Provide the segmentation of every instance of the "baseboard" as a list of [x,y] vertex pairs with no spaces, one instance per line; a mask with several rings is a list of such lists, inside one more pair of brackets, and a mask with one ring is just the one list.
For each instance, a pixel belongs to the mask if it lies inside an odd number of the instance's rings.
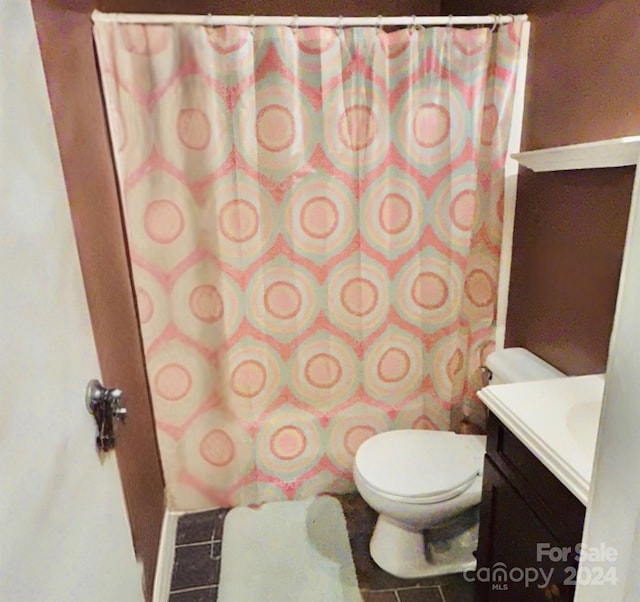
[[177,512],[165,511],[162,527],[154,583],[152,602],[167,602],[169,597],[173,564],[174,563],[175,541],[178,519],[183,513]]

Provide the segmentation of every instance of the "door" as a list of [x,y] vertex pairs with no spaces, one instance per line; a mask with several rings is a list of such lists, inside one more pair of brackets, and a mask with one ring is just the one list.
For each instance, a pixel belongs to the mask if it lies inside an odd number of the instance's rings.
[[116,451],[136,557],[143,563],[146,598],[150,600],[165,506],[164,486],[139,325],[122,222],[116,181],[93,45],[91,14],[97,0],[31,0],[65,183],[95,342],[104,385],[124,390],[128,413],[126,427],[121,429]]
[[0,337],[0,599],[24,602],[66,601],[123,602],[142,600],[142,571],[135,558],[117,465],[113,453],[101,461],[94,450],[94,425],[84,406],[83,394],[87,380],[98,375],[98,363],[94,344],[32,14],[28,0],[3,0],[0,4],[0,114]]

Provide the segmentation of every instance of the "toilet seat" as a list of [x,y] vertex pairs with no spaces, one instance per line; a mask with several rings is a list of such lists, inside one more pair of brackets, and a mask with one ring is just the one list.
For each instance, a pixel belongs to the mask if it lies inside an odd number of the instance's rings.
[[365,441],[357,451],[354,465],[360,477],[378,494],[393,500],[417,504],[425,504],[441,502],[454,498],[470,487],[481,472],[484,450],[475,445],[472,437],[446,432],[418,430],[397,430],[379,434]]

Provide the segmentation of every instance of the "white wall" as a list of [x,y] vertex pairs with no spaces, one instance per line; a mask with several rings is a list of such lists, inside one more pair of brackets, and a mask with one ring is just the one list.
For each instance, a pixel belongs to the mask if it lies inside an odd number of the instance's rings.
[[33,19],[29,0],[0,0],[0,474],[0,600],[14,602],[125,602],[142,599],[141,570],[134,558],[119,477],[113,454],[101,465],[94,448],[94,425],[84,406],[84,388],[89,379],[100,375],[93,341]]

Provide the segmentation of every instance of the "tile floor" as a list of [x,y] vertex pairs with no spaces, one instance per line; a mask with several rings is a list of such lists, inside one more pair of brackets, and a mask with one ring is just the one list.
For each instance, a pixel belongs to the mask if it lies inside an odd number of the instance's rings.
[[[377,516],[366,504],[357,493],[337,497],[341,501],[346,519],[359,585],[365,602],[473,602],[473,587],[460,574],[419,580],[405,580],[394,577],[381,570],[370,557],[368,550],[369,541]],[[171,585],[170,602],[215,602],[217,598],[217,586],[219,578],[221,542],[223,535],[224,518],[228,510],[221,509],[186,515],[179,519],[175,547],[175,557]]]

